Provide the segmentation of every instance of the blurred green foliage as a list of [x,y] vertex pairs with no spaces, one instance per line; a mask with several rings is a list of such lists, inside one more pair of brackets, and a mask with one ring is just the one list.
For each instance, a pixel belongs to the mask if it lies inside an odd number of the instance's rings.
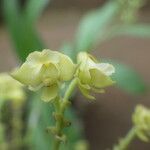
[[111,62],[109,63],[113,64],[116,69],[115,75],[114,73],[112,77],[116,82],[116,85],[120,88],[122,88],[128,92],[128,93],[136,95],[144,93],[148,90],[148,87],[144,81],[136,71],[132,68],[131,67],[116,61],[112,60],[108,60],[105,62]]
[[33,0],[29,0],[27,1],[27,5],[25,8],[21,9],[20,5],[18,0],[4,0],[3,3],[3,7],[4,17],[14,45],[16,51],[20,59],[20,60],[24,61],[28,55],[30,53],[35,50],[39,50],[45,47],[44,46],[42,42],[42,41],[38,35],[37,30],[36,32],[35,24],[32,22],[38,19],[38,18],[42,11],[45,7],[47,3],[48,0],[43,0],[36,2],[38,1]]
[[108,25],[110,25],[113,21],[116,16],[116,14],[118,10],[118,5],[112,1],[106,3],[103,7],[95,10],[85,15],[81,21],[76,35],[75,46],[76,46],[75,48],[78,52],[81,51],[91,51],[93,48],[96,42],[100,43],[99,42],[104,39],[107,33],[106,31],[108,30]]
[[[120,18],[124,12],[123,5],[117,0],[110,0],[103,6],[86,14],[83,18],[80,23],[73,43],[69,43],[69,42],[61,47],[60,50],[69,55],[70,57],[75,58],[79,51],[91,51],[96,48],[97,44],[100,44],[104,41],[117,36],[123,35],[148,38],[150,37],[150,26],[146,24],[138,24],[134,19],[134,22],[126,22]],[[36,23],[50,0],[27,0],[25,5],[22,9],[18,0],[3,0],[3,7],[4,17],[11,37],[13,42],[14,47],[21,61],[24,61],[28,54],[35,50],[40,50],[45,47],[43,42],[37,32],[36,27]],[[52,143],[51,139],[48,134],[44,131],[46,126],[53,124],[53,120],[50,116],[53,110],[48,106],[42,103],[37,95],[32,95],[34,96],[30,96],[29,107],[30,107],[28,117],[29,117],[28,128],[28,138],[25,140],[28,144],[30,141],[32,146],[31,149],[34,150],[46,150],[51,149]],[[126,65],[111,60],[116,67],[116,73],[114,77],[119,87],[131,93],[142,93],[146,91],[146,86],[141,77],[132,69]],[[68,150],[73,149],[74,145],[81,137],[81,129],[80,125],[75,125],[73,120],[77,120],[76,116],[72,109],[66,114],[71,119],[73,123],[72,127],[67,129],[67,131],[70,143],[68,145]],[[134,13],[131,11],[135,15],[140,7],[138,9],[134,9]],[[128,3],[126,3],[126,7],[129,8]],[[62,149],[66,150],[67,149],[62,147]],[[133,9],[131,6],[130,9]]]

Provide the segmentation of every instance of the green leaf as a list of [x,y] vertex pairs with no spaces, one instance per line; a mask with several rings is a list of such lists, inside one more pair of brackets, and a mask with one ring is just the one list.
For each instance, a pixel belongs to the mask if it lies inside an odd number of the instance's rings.
[[116,70],[117,71],[113,74],[112,78],[116,81],[116,85],[120,88],[121,88],[132,94],[141,94],[146,92],[148,88],[148,87],[145,82],[144,82],[142,78],[135,70],[128,66],[124,64],[111,60],[112,61],[108,61],[113,65],[114,65],[114,66]]
[[12,39],[12,41],[18,56],[23,61],[25,60],[29,53],[35,50],[39,50],[43,48],[43,46],[42,42],[37,33],[36,28],[20,11],[19,9],[18,2],[17,0],[3,0],[3,12],[6,23]]
[[31,21],[29,22],[33,22],[37,21],[38,18],[42,13],[45,8],[49,2],[51,0],[28,0],[27,3],[25,10],[25,13],[26,17]]
[[75,51],[73,46],[69,43],[65,43],[61,46],[60,51],[64,54],[69,56],[69,57],[75,61],[76,59],[76,53],[77,55],[76,51]]
[[143,38],[150,38],[150,25],[142,24],[134,24],[136,25],[124,26],[123,26],[119,28],[117,28],[114,34],[117,35],[125,35],[129,36],[127,35],[131,36]]
[[112,21],[118,10],[118,3],[114,2],[116,1],[111,1],[107,3],[101,8],[96,10],[95,10],[89,13],[84,17],[79,26],[79,28],[77,32],[76,39],[76,48],[78,52],[81,51],[88,51],[92,49],[98,38],[99,37],[103,37],[105,33],[106,30],[108,30],[108,26]]
[[48,103],[43,103],[39,98],[40,97],[38,93],[34,94],[30,100],[30,109],[28,123],[28,130],[26,140],[27,138],[27,144],[31,144],[29,145],[32,150],[47,150],[52,149],[52,141],[53,143],[52,137],[51,135],[47,133],[45,129],[50,125],[51,125],[55,122],[54,121],[50,115],[52,115],[53,109],[54,108],[50,107],[51,106],[46,104]]

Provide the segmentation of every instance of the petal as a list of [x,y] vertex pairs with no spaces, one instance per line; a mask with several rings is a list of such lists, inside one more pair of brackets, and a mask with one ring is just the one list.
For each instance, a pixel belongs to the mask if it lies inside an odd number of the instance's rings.
[[90,87],[87,85],[81,84],[80,80],[79,82],[78,80],[78,85],[81,92],[85,97],[89,99],[94,100],[96,98],[94,96],[90,95]]
[[39,65],[33,66],[27,63],[25,63],[18,69],[17,69],[13,72],[11,74],[12,77],[22,83],[29,86],[38,86],[41,82],[41,66]]
[[96,98],[94,96],[90,95],[90,91],[79,86],[79,88],[81,92],[85,97],[89,99],[94,100]]
[[98,60],[94,57],[92,55],[88,54],[88,56],[93,62],[98,63]]
[[81,70],[78,71],[78,77],[79,77],[81,82],[85,84],[88,84],[90,82],[91,78],[91,76],[89,70],[88,71],[85,67],[85,69]]
[[42,74],[42,80],[45,85],[51,85],[57,82],[57,81],[59,77],[59,73],[60,75],[57,65],[52,63],[49,63],[47,64],[42,65],[42,70],[41,68],[42,72],[41,70]]
[[86,58],[84,59],[83,57],[83,63],[82,61],[78,70],[77,75],[82,83],[88,84],[90,82],[91,78],[88,65],[88,59]]
[[85,89],[90,90],[91,88],[88,84],[84,84],[80,82],[82,81],[78,80],[78,83],[80,87]]
[[88,57],[87,53],[85,52],[80,52],[77,56],[77,63],[81,63],[86,61]]
[[76,67],[72,61],[68,56],[61,54],[61,58],[59,63],[60,71],[60,80],[67,81],[72,79],[75,72]]
[[48,49],[44,49],[42,52],[43,59],[43,63],[44,61],[45,63],[49,61],[54,63],[58,63],[60,60],[60,53],[56,51],[53,51]]
[[96,93],[105,93],[105,90],[104,89],[92,88],[92,91]]
[[110,77],[106,75],[98,69],[94,68],[92,69],[90,69],[91,79],[91,85],[94,87],[99,88],[103,88],[111,85],[115,83]]
[[41,56],[42,52],[37,51],[33,51],[35,52],[30,53],[26,59],[26,62],[30,63],[32,65],[33,64],[37,64],[41,63],[42,55]]
[[106,63],[100,63],[96,65],[98,66],[98,68],[105,74],[108,76],[113,75],[111,74],[115,73],[115,69],[113,65]]
[[149,139],[146,135],[145,133],[144,135],[144,131],[139,130],[137,133],[137,135],[142,141],[147,142],[149,141]]
[[27,62],[29,63],[40,64],[44,64],[50,62],[58,63],[60,59],[59,53],[48,49],[44,49],[42,52],[38,52],[38,51],[33,52],[30,54],[29,55],[27,58]]
[[37,91],[43,87],[45,85],[42,83],[36,86],[30,86],[29,84],[28,89],[32,91]]
[[42,89],[42,93],[41,98],[44,102],[48,102],[54,99],[54,97],[55,99],[58,93],[58,86],[59,85],[55,84],[49,87],[43,87]]
[[82,63],[86,62],[86,63],[88,66],[92,65],[92,66],[97,63],[99,62],[91,55],[85,52],[80,52],[77,57],[77,61],[78,63]]

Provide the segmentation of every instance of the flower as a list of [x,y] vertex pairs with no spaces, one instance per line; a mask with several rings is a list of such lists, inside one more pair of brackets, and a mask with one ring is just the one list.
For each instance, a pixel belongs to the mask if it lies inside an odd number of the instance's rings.
[[89,143],[85,140],[81,140],[77,141],[77,143],[75,143],[75,150],[89,150]]
[[136,108],[134,113],[132,117],[133,122],[136,129],[136,135],[142,140],[146,142],[148,142],[150,138],[150,110],[141,105],[138,105]]
[[47,49],[45,49],[41,52],[36,51],[29,54],[24,64],[18,69],[17,69],[11,74],[13,78],[30,87],[29,88],[29,89],[34,90],[42,89],[42,94],[41,99],[45,101],[46,102],[48,102],[53,99],[58,95],[59,88],[59,84],[64,81],[68,81],[72,79],[75,70],[75,66],[70,58],[67,56],[58,52],[49,50]]
[[104,92],[103,88],[104,88],[113,84],[114,84],[114,81],[109,77],[115,72],[115,68],[110,64],[106,63],[99,63],[94,57],[90,55],[85,52],[80,52],[78,55],[77,61],[79,65],[79,69],[77,71],[76,75],[78,79],[78,84],[79,88],[84,96],[85,96],[90,99],[96,99],[89,93],[92,91],[100,93]]
[[16,101],[20,100],[24,100],[25,96],[25,93],[23,89],[23,85],[19,83],[19,82],[15,80],[10,76],[6,73],[1,73],[0,76],[0,99],[5,100],[16,100]]

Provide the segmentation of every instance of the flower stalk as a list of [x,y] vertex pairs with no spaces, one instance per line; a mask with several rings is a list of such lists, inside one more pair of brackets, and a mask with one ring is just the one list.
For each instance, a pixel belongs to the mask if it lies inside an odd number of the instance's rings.
[[121,139],[118,144],[114,146],[113,150],[127,150],[129,146],[134,139],[136,137],[140,139],[141,141],[145,142],[149,142],[150,140],[150,133],[149,135],[150,131],[150,110],[145,107],[141,105],[137,105],[134,112],[132,116],[133,127],[132,128],[128,133],[125,138]]
[[136,136],[136,128],[134,127],[132,128],[131,128],[127,135],[122,139],[119,141],[118,145],[115,145],[113,149],[114,150],[127,150],[129,146]]
[[66,139],[65,135],[63,135],[62,131],[65,126],[67,126],[67,125],[69,121],[66,121],[64,118],[64,113],[67,108],[69,104],[69,99],[77,84],[77,78],[74,78],[71,82],[68,88],[65,93],[64,97],[61,101],[61,99],[57,99],[56,104],[55,102],[56,110],[57,112],[55,113],[56,125],[56,132],[57,132],[55,136],[54,142],[54,146],[53,150],[59,150],[60,145],[61,141],[64,141],[64,143]]

